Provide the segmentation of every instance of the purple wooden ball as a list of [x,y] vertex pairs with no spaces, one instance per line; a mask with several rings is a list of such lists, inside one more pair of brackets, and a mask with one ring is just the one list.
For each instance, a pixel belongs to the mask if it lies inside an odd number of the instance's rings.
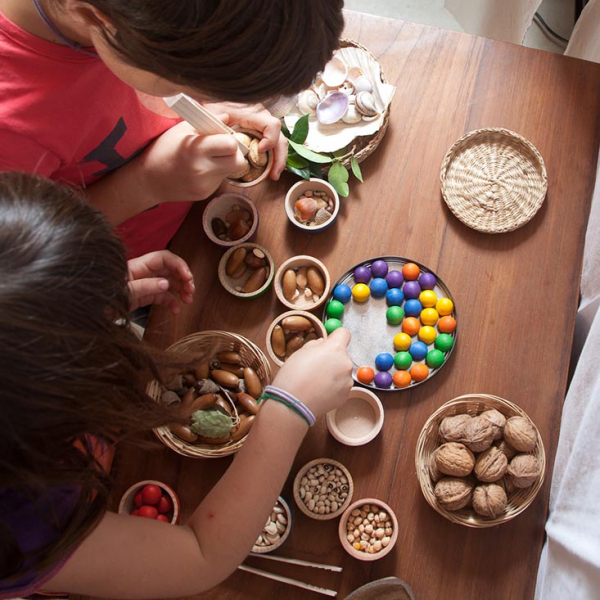
[[407,281],[404,285],[403,289],[406,299],[413,299],[418,298],[421,292],[421,287],[417,281]]
[[388,267],[387,263],[383,260],[377,260],[372,263],[371,268],[372,276],[376,278],[385,278],[388,273]]
[[386,279],[387,283],[390,288],[400,288],[404,280],[404,276],[400,271],[396,270],[392,270],[387,274]]
[[423,290],[433,290],[437,284],[436,278],[433,274],[425,272],[420,275],[418,282]]
[[355,269],[354,274],[354,279],[356,283],[362,283],[366,284],[370,282],[371,276],[371,269],[366,266],[360,266]]
[[393,379],[391,374],[387,371],[381,371],[376,373],[374,379],[374,385],[378,388],[386,389],[390,387],[392,383]]

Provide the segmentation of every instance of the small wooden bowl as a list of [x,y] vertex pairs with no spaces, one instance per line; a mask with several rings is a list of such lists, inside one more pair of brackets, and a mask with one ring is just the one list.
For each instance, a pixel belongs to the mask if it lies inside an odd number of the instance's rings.
[[[229,192],[219,195],[211,200],[204,211],[203,216],[203,227],[209,239],[214,243],[223,247],[231,247],[250,240],[255,234],[258,227],[259,215],[255,205],[250,198],[243,194],[235,192]],[[215,233],[212,226],[213,219],[217,218],[226,223],[226,217],[234,210],[233,206],[239,206],[241,210],[250,212],[252,220],[252,224],[247,234],[236,240],[221,240]]]
[[[338,530],[340,541],[345,551],[353,557],[363,561],[372,561],[380,559],[389,553],[394,546],[398,538],[398,522],[395,514],[391,508],[385,503],[380,500],[371,498],[367,498],[356,501],[346,508],[339,522]],[[389,544],[377,552],[372,554],[355,549],[347,538],[347,523],[354,509],[360,509],[364,504],[374,505],[388,514],[392,523],[393,530]]]
[[[320,458],[309,462],[298,471],[293,484],[293,492],[296,503],[302,512],[309,517],[318,520],[328,520],[333,519],[342,514],[351,501],[353,493],[354,487],[352,478],[347,468],[339,462],[329,458]],[[347,486],[347,496],[338,508],[328,514],[319,514],[312,511],[305,502],[302,497],[300,489],[302,485],[302,480],[308,473],[311,468],[319,465],[328,465],[332,468],[326,470],[325,481],[330,473],[338,469],[347,480],[343,485]],[[324,485],[321,481],[319,485]]]
[[282,359],[274,353],[271,341],[274,328],[286,317],[295,316],[301,316],[306,318],[311,321],[319,338],[327,338],[327,333],[323,324],[319,319],[309,312],[297,310],[291,310],[280,315],[271,323],[267,332],[266,341],[266,346],[267,352],[272,361],[278,366],[282,366],[286,359]]
[[[309,180],[302,180],[293,185],[287,193],[285,199],[285,208],[288,218],[293,225],[304,231],[314,233],[322,231],[330,227],[335,221],[339,212],[340,204],[340,199],[335,189],[327,182],[321,179],[312,178]],[[334,208],[330,218],[325,222],[319,225],[310,226],[301,222],[295,217],[294,206],[297,200],[308,191],[313,191],[324,192],[333,199],[334,204]]]
[[[542,439],[534,423],[520,407],[499,397],[485,394],[468,394],[456,398],[446,403],[431,415],[423,427],[418,439],[415,454],[415,463],[417,474],[423,495],[432,508],[453,523],[475,528],[483,528],[495,526],[509,521],[521,513],[532,503],[543,483],[545,471],[545,454]],[[432,481],[429,470],[431,455],[441,443],[439,439],[439,424],[445,417],[463,414],[477,415],[489,409],[496,409],[506,417],[520,416],[528,419],[536,431],[537,443],[533,451],[527,453],[517,452],[521,454],[530,454],[536,457],[540,465],[541,475],[533,485],[527,488],[518,488],[507,494],[508,502],[504,513],[496,518],[489,518],[479,515],[470,505],[458,511],[450,511],[439,505],[434,494],[435,482]]]
[[[268,159],[267,164],[262,174],[257,178],[249,182],[228,178],[224,179],[227,184],[241,188],[246,188],[255,186],[261,183],[268,178],[272,169],[274,161],[274,155],[272,150],[267,151]],[[236,132],[245,133],[255,138],[262,139],[262,134],[255,130],[243,128],[235,128]]]
[[[276,294],[281,303],[293,310],[304,310],[309,311],[317,308],[323,304],[327,298],[329,294],[331,283],[329,272],[323,263],[316,258],[306,255],[298,255],[287,260],[278,268],[274,281],[274,286]],[[316,302],[313,297],[309,299],[300,291],[299,297],[295,300],[289,300],[285,298],[283,291],[283,278],[285,273],[290,269],[297,271],[301,267],[314,267],[319,270],[323,278],[325,285],[324,291]]]
[[[246,242],[229,248],[222,257],[219,263],[218,270],[219,279],[224,288],[230,293],[236,297],[249,299],[257,297],[263,294],[270,286],[274,278],[275,270],[275,265],[272,257],[266,248],[254,243]],[[256,249],[263,253],[268,262],[269,270],[266,281],[258,290],[249,293],[245,293],[236,289],[236,287],[243,287],[246,282],[254,271],[253,269],[247,268],[245,273],[238,278],[234,278],[227,275],[226,270],[227,263],[230,257],[235,251],[241,247],[246,248],[249,253]]]
[[[285,515],[287,522],[285,531],[280,534],[280,538],[274,543],[267,545],[254,545],[252,548],[252,552],[262,554],[271,552],[280,547],[288,538],[292,527],[292,514],[288,504],[282,496],[279,496],[273,511],[279,506],[283,509],[283,515]],[[272,511],[271,516],[274,515]]]
[[174,525],[179,522],[180,514],[180,502],[178,496],[172,488],[164,483],[154,480],[144,480],[132,485],[123,495],[120,501],[118,509],[119,514],[131,515],[135,508],[134,502],[136,494],[142,490],[147,485],[152,484],[158,486],[172,500],[173,508],[171,514],[170,524]]
[[378,435],[382,428],[384,420],[384,411],[382,403],[374,393],[361,387],[353,387],[345,404],[340,408],[327,413],[326,420],[329,431],[336,440],[346,445],[357,446],[368,443]]

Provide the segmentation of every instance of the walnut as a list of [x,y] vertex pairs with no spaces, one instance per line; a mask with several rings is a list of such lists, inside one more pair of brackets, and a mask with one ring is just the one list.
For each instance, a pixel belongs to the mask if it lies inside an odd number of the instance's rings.
[[496,442],[495,441],[494,446],[496,447],[505,455],[509,462],[518,453],[504,440],[500,440]]
[[428,469],[430,477],[433,482],[437,482],[442,476],[437,466],[435,458],[438,451],[438,449],[435,449],[430,456],[428,463]]
[[442,478],[436,485],[434,491],[437,502],[444,508],[451,511],[459,510],[465,507],[471,502],[473,486],[467,480],[456,478]]
[[483,412],[478,416],[487,420],[491,423],[494,433],[493,440],[498,440],[502,438],[503,432],[504,427],[506,423],[506,417],[496,409],[491,409]]
[[442,474],[458,477],[462,477],[470,474],[475,464],[475,458],[473,454],[467,447],[462,444],[454,442],[449,442],[440,446],[437,450],[435,460],[438,469]]
[[480,452],[489,448],[493,440],[494,431],[491,423],[486,419],[479,416],[473,418],[465,425],[465,444],[474,452]]
[[518,451],[525,452],[530,452],[535,448],[537,440],[536,430],[528,418],[516,416],[508,419],[505,426],[504,433],[504,438],[507,443]]
[[439,428],[439,436],[446,442],[464,442],[464,432],[467,422],[471,420],[471,416],[467,414],[462,414],[444,418],[440,423]]
[[480,481],[488,483],[497,481],[503,477],[507,470],[508,464],[508,459],[497,447],[493,446],[478,456],[474,469],[475,475]]
[[511,476],[513,484],[518,488],[525,488],[529,487],[540,477],[541,473],[539,462],[535,456],[524,454],[518,454],[510,463],[507,472]]
[[513,493],[517,489],[512,478],[507,473],[503,478],[496,482],[498,485],[502,486],[505,491],[507,495]]
[[500,485],[494,484],[487,484],[476,487],[473,493],[473,507],[476,512],[484,517],[495,518],[504,512],[507,504],[507,497],[505,491]]

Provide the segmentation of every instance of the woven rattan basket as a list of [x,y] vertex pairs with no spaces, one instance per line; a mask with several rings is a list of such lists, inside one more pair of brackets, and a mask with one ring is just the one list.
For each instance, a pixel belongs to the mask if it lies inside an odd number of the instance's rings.
[[418,438],[415,456],[415,465],[421,489],[426,500],[436,511],[452,522],[474,528],[483,528],[495,526],[507,522],[521,513],[532,503],[543,483],[546,463],[543,443],[539,432],[533,423],[537,436],[536,448],[530,453],[538,459],[541,470],[541,476],[531,487],[507,492],[508,503],[504,514],[494,519],[480,516],[470,506],[458,511],[448,511],[437,503],[434,493],[434,483],[431,479],[428,466],[432,453],[440,444],[438,430],[441,420],[446,417],[467,413],[474,417],[487,409],[496,409],[506,417],[521,416],[531,420],[523,410],[514,404],[497,396],[482,394],[468,394],[456,398],[441,406],[426,422]]
[[455,142],[446,155],[441,168],[441,191],[445,202],[458,219],[471,228],[484,233],[500,233],[512,231],[526,224],[537,213],[545,198],[547,190],[547,174],[543,159],[538,151],[528,140],[509,130],[497,128],[489,128],[471,131]]
[[[263,352],[253,343],[242,336],[224,331],[213,331],[195,333],[183,338],[167,349],[173,352],[191,354],[199,360],[210,359],[218,352],[233,351],[241,355],[243,364],[253,368],[259,377],[263,387],[269,384],[271,380],[271,370],[269,362]],[[203,444],[191,444],[180,439],[171,432],[168,427],[164,426],[154,429],[155,434],[167,447],[184,456],[195,458],[216,458],[231,455],[241,448],[247,436],[235,442],[231,441],[225,444],[218,446]],[[149,395],[158,401],[164,390],[156,380],[149,384],[147,391]]]

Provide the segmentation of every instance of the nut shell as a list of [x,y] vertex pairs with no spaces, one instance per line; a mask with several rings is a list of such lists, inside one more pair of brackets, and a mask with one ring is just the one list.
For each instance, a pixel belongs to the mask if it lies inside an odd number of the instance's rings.
[[435,485],[434,493],[437,501],[441,506],[447,510],[452,511],[460,510],[470,504],[473,490],[473,486],[466,480],[457,478],[443,478]]
[[537,441],[536,431],[529,419],[519,416],[515,416],[507,420],[504,431],[504,438],[507,443],[518,451],[525,452],[530,452],[535,448]]
[[492,446],[478,457],[474,468],[475,475],[479,481],[488,483],[497,481],[505,475],[508,467],[508,460],[505,454],[500,451],[497,447]]
[[494,432],[492,425],[488,420],[478,416],[473,418],[465,425],[465,444],[474,452],[481,452],[489,448],[493,440]]
[[465,442],[465,428],[467,424],[472,418],[469,414],[461,414],[444,418],[440,423],[439,430],[440,437],[447,442]]
[[435,457],[436,466],[441,473],[455,477],[461,477],[469,475],[472,471],[475,464],[475,458],[473,454],[465,445],[454,442],[448,442],[438,448]]
[[481,413],[479,416],[489,421],[493,428],[494,433],[493,440],[495,441],[501,439],[503,435],[503,431],[506,423],[506,417],[496,409],[490,409]]
[[472,501],[474,510],[479,514],[485,517],[495,518],[504,512],[508,501],[505,491],[500,485],[494,484],[476,486],[474,491]]
[[431,454],[429,459],[428,466],[428,471],[431,479],[434,483],[441,479],[442,475],[439,470],[437,466],[435,458],[438,451],[437,447]]
[[494,446],[496,447],[507,457],[508,461],[512,460],[517,453],[505,440],[500,440],[496,442],[495,441]]
[[514,485],[518,488],[526,488],[531,486],[540,477],[541,473],[539,462],[535,456],[524,454],[519,454],[510,462],[507,471],[511,478]]

